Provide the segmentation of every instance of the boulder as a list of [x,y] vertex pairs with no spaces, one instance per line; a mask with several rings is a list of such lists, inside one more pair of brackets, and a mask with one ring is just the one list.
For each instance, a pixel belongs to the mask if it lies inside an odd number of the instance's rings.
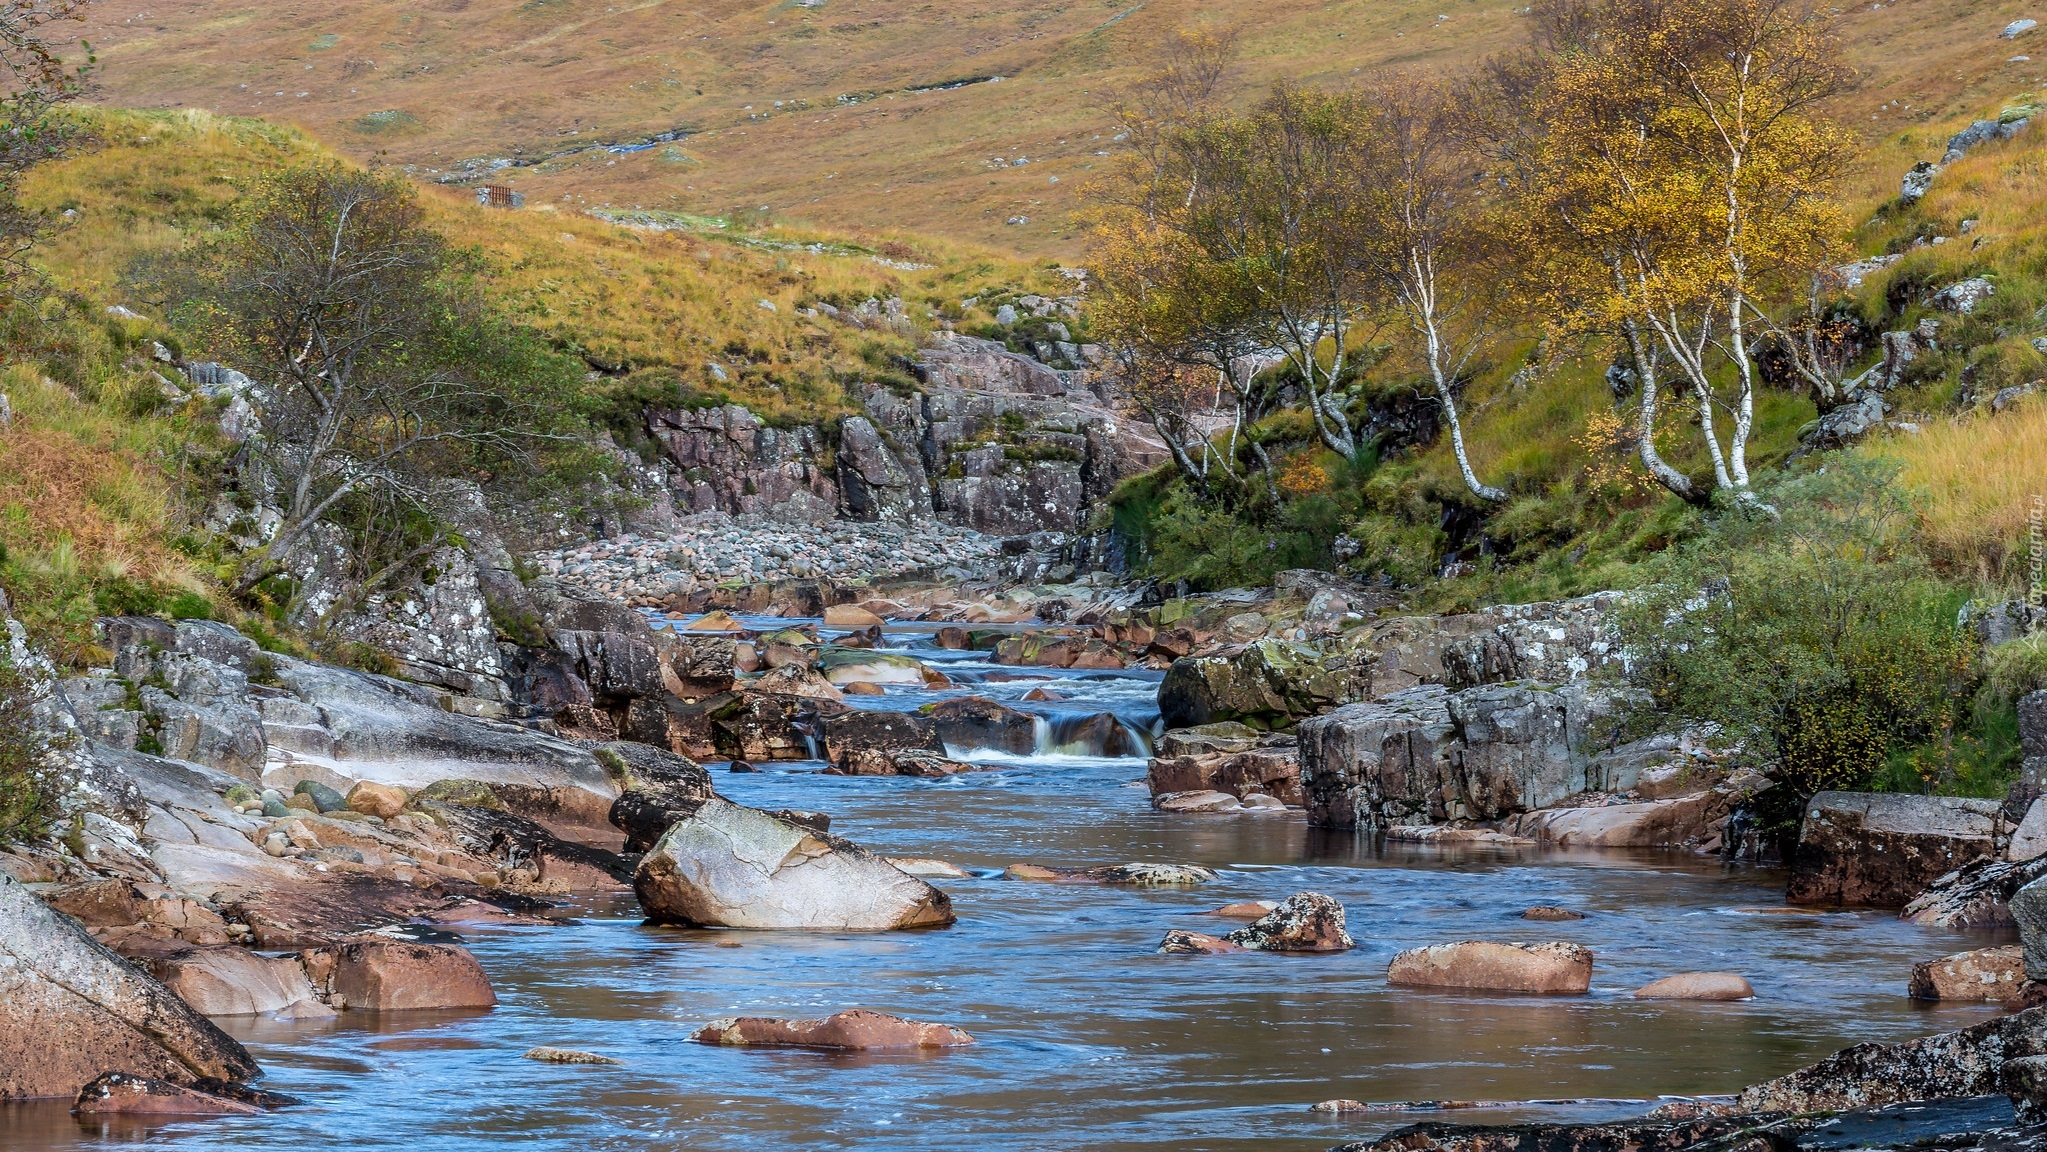
[[1589,949],[1568,942],[1512,943],[1466,941],[1406,950],[1397,954],[1388,965],[1387,980],[1391,985],[1454,988],[1537,994],[1582,994],[1589,990],[1594,957]]
[[[749,685],[754,692],[844,703],[844,692],[806,663],[790,663],[775,667],[755,678]],[[867,681],[854,681],[853,684],[867,684]]]
[[188,1004],[208,1017],[287,1014],[295,1018],[334,1013],[320,1002],[300,963],[289,957],[269,957],[232,945],[179,951],[148,957],[146,968]]
[[257,1065],[240,1045],[158,982],[95,942],[78,924],[53,911],[10,876],[0,872],[0,1099],[70,1096],[110,1067],[184,1084],[205,1076],[240,1081],[256,1075]]
[[904,750],[916,750],[942,755],[946,749],[939,739],[936,723],[927,717],[898,712],[855,710],[823,720],[825,758],[844,773],[854,775],[894,774],[884,765],[888,753]]
[[1303,801],[1298,750],[1290,745],[1222,753],[1218,752],[1155,757],[1148,762],[1146,783],[1156,799],[1166,794],[1200,791],[1220,791],[1240,799],[1254,793],[1269,795],[1288,805],[1299,806]]
[[1226,938],[1232,944],[1251,950],[1282,952],[1327,952],[1346,951],[1356,946],[1345,928],[1345,909],[1337,900],[1319,893],[1301,892],[1290,895],[1273,910],[1251,924],[1228,934]]
[[73,1113],[80,1116],[120,1115],[170,1117],[193,1117],[261,1114],[265,1109],[255,1104],[155,1078],[123,1072],[109,1072],[94,1079],[81,1088],[75,1097]]
[[352,811],[389,820],[403,811],[410,799],[405,790],[396,786],[360,781],[349,789],[345,797],[346,806]]
[[843,685],[856,682],[885,685],[923,686],[928,679],[925,667],[912,657],[855,648],[831,647],[824,650],[820,658],[824,678],[834,685]]
[[1884,793],[1821,792],[1807,803],[1786,898],[1792,904],[1850,906],[1903,907],[1935,880],[1975,860],[2000,855],[2008,834],[1999,801]]
[[359,939],[301,954],[301,962],[332,1005],[357,1010],[473,1009],[494,1007],[498,1000],[480,964],[467,949],[451,944],[435,944],[383,939]]
[[763,1017],[734,1017],[707,1024],[690,1035],[691,1040],[702,1043],[735,1046],[789,1046],[842,1050],[949,1048],[974,1043],[971,1035],[954,1026],[915,1021],[875,1011],[852,1009],[819,1019],[794,1019]]
[[1204,725],[1222,721],[1252,721],[1266,728],[1290,726],[1297,720],[1361,698],[1370,688],[1369,677],[1341,658],[1334,658],[1310,646],[1270,639],[1254,641],[1229,654],[1175,659],[1160,686],[1158,704],[1168,729]]
[[1721,972],[1679,974],[1658,979],[1634,991],[1633,996],[1638,999],[1670,999],[1716,1001],[1746,1000],[1754,997],[1754,990],[1746,979],[1737,974]]
[[2047,873],[2047,856],[2021,861],[2010,861],[1982,858],[1938,878],[1904,907],[1901,917],[1916,924],[1957,929],[1999,928],[2016,926],[2008,901],[2023,887]]
[[1913,999],[1931,1001],[2006,1001],[2025,983],[2026,975],[2022,948],[2018,946],[2001,946],[1958,953],[1914,965],[1908,991]]
[[641,861],[633,884],[648,918],[661,923],[721,927],[879,930],[946,925],[954,920],[946,894],[904,873],[852,842],[714,797],[667,831]]
[[982,696],[967,696],[947,699],[929,707],[924,713],[934,723],[936,735],[943,747],[967,750],[986,749],[1021,755],[1031,753],[1037,747],[1039,722],[1036,717]]
[[953,760],[942,754],[921,749],[852,750],[825,770],[825,774],[836,775],[877,776],[944,777],[975,771],[980,767],[972,763]]
[[2000,1078],[2006,1095],[2013,1107],[2015,1120],[2022,1126],[2036,1126],[2047,1122],[2047,1055],[2029,1055],[2007,1060],[2000,1068]]

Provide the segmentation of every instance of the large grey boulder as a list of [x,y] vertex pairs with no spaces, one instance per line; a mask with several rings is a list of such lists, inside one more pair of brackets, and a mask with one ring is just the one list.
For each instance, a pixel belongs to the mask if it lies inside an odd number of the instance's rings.
[[0,872],[0,1099],[70,1096],[103,1072],[124,1071],[189,1085],[203,1076],[238,1082],[253,1077],[259,1069],[246,1050],[167,989],[92,939],[76,922],[57,913],[6,874]]
[[947,895],[848,841],[723,799],[711,799],[662,835],[639,866],[633,886],[650,920],[669,924],[764,929],[882,930],[946,925],[954,920]]
[[1902,907],[1939,878],[1979,859],[2000,856],[2011,832],[2000,801],[1884,793],[1821,792],[1807,802],[1786,899],[1793,904]]
[[1554,804],[1587,788],[1594,762],[1586,752],[1608,708],[1607,695],[1580,685],[1561,689],[1517,682],[1453,692],[1434,684],[1405,689],[1374,700],[1348,705],[1300,724],[1301,770],[1310,824],[1331,827],[1369,827],[1495,820]]
[[893,520],[905,521],[931,514],[929,482],[916,451],[898,454],[868,417],[849,415],[840,423],[837,469],[842,510],[848,518],[866,521]]
[[2047,877],[2032,880],[2020,888],[2009,898],[2010,915],[2019,928],[2024,955],[2024,965],[2028,980],[2047,981]]

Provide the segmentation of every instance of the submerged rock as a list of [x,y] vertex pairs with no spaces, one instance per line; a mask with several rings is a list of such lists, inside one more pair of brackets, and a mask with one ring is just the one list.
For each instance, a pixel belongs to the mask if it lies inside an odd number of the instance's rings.
[[723,927],[882,930],[946,925],[954,921],[948,896],[849,841],[784,820],[768,813],[715,798],[669,829],[646,855],[635,876],[635,890],[649,918],[660,923]]
[[1520,915],[1522,919],[1541,922],[1559,922],[1585,919],[1584,913],[1554,906],[1533,906],[1523,911]]
[[1588,992],[1594,957],[1590,950],[1571,942],[1513,943],[1466,941],[1406,950],[1397,954],[1388,965],[1387,979],[1390,984],[1420,987],[1439,987],[1539,994],[1580,994]]
[[111,1067],[185,1084],[204,1076],[237,1081],[255,1076],[258,1067],[245,1049],[173,993],[93,940],[78,924],[53,911],[10,876],[0,872],[0,1099],[76,1095],[82,1086]]
[[1682,973],[1662,978],[1635,990],[1633,996],[1638,999],[1666,999],[1724,1001],[1752,999],[1755,993],[1749,982],[1738,974],[1722,972]]
[[1208,868],[1192,865],[1132,863],[1123,865],[1088,868],[1065,868],[1013,863],[1003,874],[1010,879],[1075,883],[1096,883],[1141,886],[1176,886],[1207,882],[1217,879],[1216,873]]
[[921,1022],[873,1011],[856,1009],[843,1011],[821,1019],[791,1019],[764,1017],[735,1017],[709,1023],[692,1034],[689,1039],[702,1043],[735,1046],[790,1046],[846,1050],[955,1047],[974,1043],[973,1036],[951,1025]]
[[1192,955],[1209,954],[1229,954],[1248,950],[1228,939],[1191,931],[1175,929],[1168,932],[1157,949],[1159,953]]
[[522,1058],[545,1063],[585,1065],[622,1065],[623,1061],[590,1052],[546,1046],[538,1046],[522,1054]]

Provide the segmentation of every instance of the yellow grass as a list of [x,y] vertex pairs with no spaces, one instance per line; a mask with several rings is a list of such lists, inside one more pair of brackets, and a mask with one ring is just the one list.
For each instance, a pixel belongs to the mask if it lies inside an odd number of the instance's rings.
[[1918,435],[1896,434],[1860,449],[1864,454],[1896,460],[1901,466],[1900,482],[1923,496],[1921,535],[1938,560],[1957,573],[1997,587],[2025,579],[2029,560],[2029,537],[2035,513],[2047,515],[2047,493],[2047,401],[2032,397],[1995,416],[1967,414],[1926,424]]

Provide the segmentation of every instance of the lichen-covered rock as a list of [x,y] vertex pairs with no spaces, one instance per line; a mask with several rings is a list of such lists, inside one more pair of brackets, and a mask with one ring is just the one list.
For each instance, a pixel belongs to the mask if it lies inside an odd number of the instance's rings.
[[1276,908],[1251,924],[1230,933],[1225,937],[1230,943],[1250,950],[1284,952],[1327,952],[1346,951],[1356,946],[1346,929],[1344,908],[1341,903],[1326,895],[1312,892],[1299,892],[1289,896]]
[[1305,645],[1270,639],[1252,642],[1229,654],[1185,658],[1174,661],[1160,687],[1158,704],[1168,729],[1205,725],[1223,721],[1251,721],[1268,728],[1289,726],[1297,720],[1361,698],[1369,690],[1370,680],[1346,660]]
[[1983,857],[1941,876],[1908,902],[1900,915],[1912,923],[1955,929],[1976,929],[2014,926],[2009,900],[2023,887],[2047,873],[2047,856],[2016,862]]
[[1908,991],[1914,999],[1932,1001],[2005,1001],[2026,981],[2022,947],[2002,946],[1958,953],[1914,965]]
[[1902,907],[1940,877],[1978,859],[1999,856],[2009,833],[1998,801],[1883,793],[1821,792],[1807,803],[1786,900],[1792,903],[1849,906]]
[[743,928],[788,928],[878,930],[945,925],[954,921],[947,895],[850,842],[722,799],[712,799],[667,831],[646,855],[635,877],[635,890],[648,917],[662,923]]
[[718,511],[734,514],[752,513],[800,523],[822,523],[833,518],[839,498],[830,475],[816,466],[826,446],[817,428],[806,426],[789,429],[769,428],[743,406],[730,404],[708,409],[649,409],[647,424],[670,469],[669,486],[676,508],[684,513]]
[[2047,1053],[2047,1008],[2036,1008],[1956,1031],[1895,1044],[1869,1043],[1855,1045],[1801,1070],[1745,1089],[1739,1096],[1739,1106],[1747,1112],[1802,1113],[1879,1107],[1916,1101],[2001,1094],[2005,1090],[2000,1071],[2007,1060]]
[[101,1073],[113,1068],[188,1085],[202,1076],[241,1081],[256,1075],[257,1066],[246,1050],[165,987],[94,941],[79,925],[52,910],[9,876],[0,872],[0,1099],[72,1096]]

